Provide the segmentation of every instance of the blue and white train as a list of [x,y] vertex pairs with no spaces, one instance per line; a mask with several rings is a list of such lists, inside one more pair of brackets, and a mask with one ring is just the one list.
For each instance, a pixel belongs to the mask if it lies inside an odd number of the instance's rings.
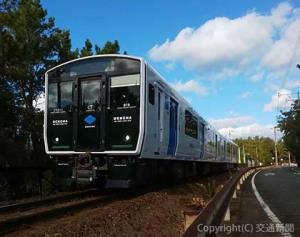
[[189,103],[180,95],[142,58],[125,55],[99,55],[81,58],[64,63],[53,68],[46,72],[45,81],[46,106],[44,120],[44,139],[46,153],[56,160],[58,164],[72,169],[71,176],[77,183],[88,182],[99,182],[104,184],[108,187],[130,187],[143,184],[157,180],[173,179],[197,175],[215,167],[227,168],[237,165],[239,158],[239,150],[237,145],[220,134],[197,113],[193,109]]

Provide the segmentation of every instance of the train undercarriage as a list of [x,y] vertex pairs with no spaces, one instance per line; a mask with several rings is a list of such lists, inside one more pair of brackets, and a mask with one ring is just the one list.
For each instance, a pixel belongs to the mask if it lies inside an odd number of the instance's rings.
[[55,157],[58,167],[67,179],[71,179],[72,182],[78,185],[88,185],[93,184],[100,187],[113,188],[132,188],[149,184],[153,184],[157,183],[161,184],[165,183],[168,184],[186,178],[204,175],[218,172],[222,172],[236,167],[236,164],[226,163],[181,161],[154,159],[144,159],[133,156],[114,157],[110,156],[97,156],[86,153],[78,156],[66,157]]

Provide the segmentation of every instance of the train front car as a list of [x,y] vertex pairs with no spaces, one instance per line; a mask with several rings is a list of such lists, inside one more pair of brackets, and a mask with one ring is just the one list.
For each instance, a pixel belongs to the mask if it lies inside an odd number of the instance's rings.
[[[143,67],[143,61],[139,58],[116,55],[107,55],[82,58],[65,63],[50,70],[46,73],[46,84],[45,88],[46,102],[44,129],[44,137],[46,153],[56,159],[58,165],[72,168],[72,177],[78,183],[86,183],[96,181],[102,182],[111,176],[115,177],[109,185],[114,187],[114,180],[121,180],[122,184],[118,183],[117,186],[130,186],[130,180],[131,166],[134,162],[134,157],[139,154],[141,143],[141,128],[143,120],[142,106],[140,106],[143,101],[142,93]],[[125,166],[128,168],[119,170],[117,169]]]

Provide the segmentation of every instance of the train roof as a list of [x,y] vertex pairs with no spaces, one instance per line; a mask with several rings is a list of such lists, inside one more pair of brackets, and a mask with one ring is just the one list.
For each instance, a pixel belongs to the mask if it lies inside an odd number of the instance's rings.
[[52,68],[47,71],[46,70],[46,74],[51,71],[56,69],[62,66],[67,65],[71,63],[87,59],[94,58],[108,57],[125,58],[137,60],[142,61],[144,61],[145,60],[141,57],[129,55],[113,54],[103,54],[99,55],[95,55],[83,57],[71,60],[64,63],[62,63]]

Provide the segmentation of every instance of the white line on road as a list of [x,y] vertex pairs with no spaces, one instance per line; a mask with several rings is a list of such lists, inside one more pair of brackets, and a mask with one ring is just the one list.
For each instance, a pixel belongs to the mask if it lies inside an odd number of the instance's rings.
[[[253,190],[256,197],[263,209],[267,215],[271,220],[274,224],[279,224],[277,225],[283,226],[282,222],[279,219],[272,211],[270,208],[263,199],[257,189],[255,183],[255,179],[256,175],[262,170],[260,170],[254,174],[251,181],[252,187]],[[280,232],[283,236],[288,237],[292,237],[291,233],[287,232]]]

